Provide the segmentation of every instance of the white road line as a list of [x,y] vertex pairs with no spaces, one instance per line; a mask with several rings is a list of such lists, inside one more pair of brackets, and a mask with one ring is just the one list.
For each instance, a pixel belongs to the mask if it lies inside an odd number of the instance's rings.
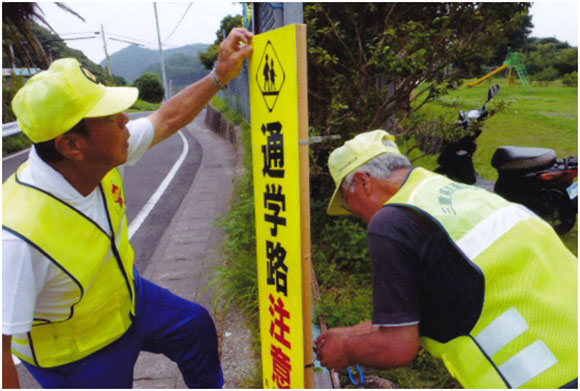
[[183,141],[183,149],[181,154],[165,178],[140,211],[130,224],[128,228],[129,232],[129,240],[135,234],[163,194],[173,179],[184,160],[189,150],[189,145],[186,139],[180,130],[179,135]]

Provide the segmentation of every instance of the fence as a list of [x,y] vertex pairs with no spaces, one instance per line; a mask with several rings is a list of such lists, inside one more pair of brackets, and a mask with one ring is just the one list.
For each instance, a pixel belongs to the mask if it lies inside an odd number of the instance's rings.
[[[303,3],[251,3],[254,9],[252,13],[253,17],[251,28],[254,33],[257,34],[264,32],[290,24],[297,23],[303,23]],[[243,115],[246,120],[250,122],[249,78],[249,67],[246,62],[239,77],[232,81],[228,86],[227,90],[221,91],[218,95],[221,99],[225,100],[231,108],[236,110]]]

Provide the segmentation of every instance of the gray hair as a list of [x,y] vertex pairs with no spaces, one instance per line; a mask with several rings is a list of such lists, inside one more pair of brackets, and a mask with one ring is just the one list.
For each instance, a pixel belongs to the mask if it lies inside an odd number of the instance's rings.
[[[384,179],[391,175],[393,171],[402,168],[410,167],[411,164],[406,156],[389,153],[384,153],[377,156],[355,170],[346,176],[343,181],[342,186],[351,193],[353,189],[353,185],[354,175],[358,172],[366,173],[377,179]],[[389,147],[393,147],[397,148],[397,146],[392,140],[384,139],[384,144]]]

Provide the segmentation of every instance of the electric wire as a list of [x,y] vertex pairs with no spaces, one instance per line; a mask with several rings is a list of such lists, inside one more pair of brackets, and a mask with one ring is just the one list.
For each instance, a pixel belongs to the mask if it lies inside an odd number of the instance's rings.
[[162,41],[162,45],[163,44],[168,41],[175,32],[182,22],[187,14],[190,8],[193,4],[191,1],[188,6],[183,15],[173,30],[166,39]]

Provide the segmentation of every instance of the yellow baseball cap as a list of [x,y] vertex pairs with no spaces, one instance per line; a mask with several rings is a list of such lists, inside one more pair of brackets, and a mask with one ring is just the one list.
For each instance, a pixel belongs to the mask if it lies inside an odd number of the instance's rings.
[[401,155],[400,151],[395,147],[386,146],[383,141],[385,139],[393,141],[396,139],[384,130],[374,130],[359,134],[331,153],[328,159],[328,164],[330,173],[335,183],[336,188],[328,206],[327,211],[328,215],[341,215],[350,214],[350,211],[345,208],[345,203],[340,192],[340,188],[345,177],[375,157],[384,153],[388,153]]
[[25,134],[35,143],[51,140],[68,131],[84,118],[100,117],[119,113],[131,107],[138,97],[138,89],[134,87],[107,87],[98,83],[94,75],[82,67],[80,63],[74,58],[65,58],[54,61],[47,70],[34,75],[17,93],[12,101],[12,108],[17,118],[18,125]]

